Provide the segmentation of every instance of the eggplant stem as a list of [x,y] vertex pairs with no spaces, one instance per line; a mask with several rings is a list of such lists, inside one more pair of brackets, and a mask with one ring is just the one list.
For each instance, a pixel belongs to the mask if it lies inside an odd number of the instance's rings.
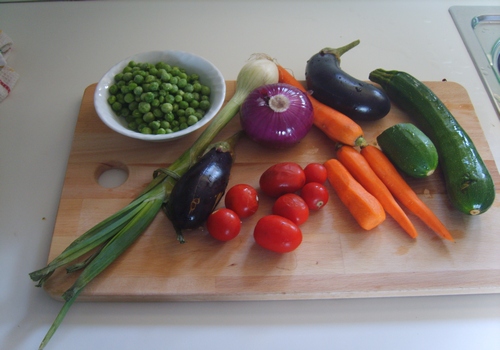
[[346,45],[339,48],[333,48],[327,47],[321,50],[322,53],[332,54],[336,57],[338,61],[340,61],[340,57],[346,52],[358,45],[360,42],[360,40],[356,40]]

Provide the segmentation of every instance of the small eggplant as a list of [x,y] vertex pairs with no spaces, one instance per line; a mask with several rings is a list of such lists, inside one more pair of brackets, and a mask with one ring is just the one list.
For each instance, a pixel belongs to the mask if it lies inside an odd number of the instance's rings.
[[214,210],[223,196],[228,185],[230,173],[233,162],[233,157],[231,145],[227,142],[221,142],[208,151],[183,175],[179,179],[173,188],[168,201],[164,208],[168,217],[172,223],[177,234],[177,239],[184,244],[184,239],[181,230],[198,228],[206,221],[208,217]]
[[387,115],[390,110],[391,106],[390,100],[383,90],[370,83],[359,80],[344,72],[340,67],[340,56],[353,47],[359,44],[359,40],[357,40],[341,48],[326,48],[311,57],[307,62],[305,76],[308,89],[314,98],[353,119],[359,121],[371,121],[380,119]]

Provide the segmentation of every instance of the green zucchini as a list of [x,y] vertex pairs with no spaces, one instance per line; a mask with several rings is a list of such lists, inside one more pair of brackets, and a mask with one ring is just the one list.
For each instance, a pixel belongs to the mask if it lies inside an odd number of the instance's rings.
[[368,74],[370,80],[381,85],[392,101],[414,118],[420,128],[433,142],[438,152],[440,165],[444,178],[449,199],[456,208],[469,215],[476,215],[486,212],[493,204],[495,197],[495,190],[492,178],[479,153],[468,135],[441,100],[425,85],[420,81],[406,72],[377,69]]
[[422,178],[433,174],[438,164],[438,154],[436,148],[431,140],[417,127],[411,123],[398,123],[384,130],[377,138],[378,144],[382,150],[388,157],[401,171],[410,176],[417,178]]

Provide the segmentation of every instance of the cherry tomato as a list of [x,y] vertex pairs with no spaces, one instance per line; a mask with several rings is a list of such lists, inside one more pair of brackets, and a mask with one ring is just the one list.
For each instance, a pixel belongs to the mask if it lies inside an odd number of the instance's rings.
[[270,214],[272,215],[267,215],[261,218],[257,223],[254,230],[254,238],[257,244],[266,249],[279,253],[284,253],[293,251],[302,243],[302,233],[299,227],[289,220],[281,216]]
[[264,194],[274,197],[278,197],[286,193],[292,193],[300,190],[306,181],[305,174],[301,166],[292,162],[284,162],[275,164],[268,168],[261,176],[259,182],[260,187]]
[[306,177],[306,183],[313,182],[317,182],[321,184],[323,184],[327,179],[327,171],[323,164],[317,163],[310,163],[304,168],[304,172]]
[[301,190],[300,195],[307,205],[310,210],[318,210],[322,208],[328,202],[329,198],[329,194],[327,188],[323,184],[315,182],[310,182],[305,185]]
[[257,191],[251,186],[246,184],[237,184],[229,189],[225,196],[225,207],[234,211],[241,219],[246,218],[254,214],[258,210],[259,204]]
[[230,240],[234,238],[239,234],[241,227],[241,223],[240,219],[235,212],[229,209],[225,208],[221,208],[211,213],[206,222],[206,226],[211,236],[217,240],[226,241]]
[[298,195],[293,193],[288,193],[279,197],[275,202],[272,209],[273,214],[282,216],[288,219],[294,223],[299,226],[304,223],[308,219],[309,215],[309,210],[308,206],[304,200]]

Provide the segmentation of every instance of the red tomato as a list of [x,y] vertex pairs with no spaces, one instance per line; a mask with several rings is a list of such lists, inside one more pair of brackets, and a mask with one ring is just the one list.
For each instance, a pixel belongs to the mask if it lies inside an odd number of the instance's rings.
[[323,164],[317,163],[310,163],[304,168],[304,172],[306,177],[306,183],[313,182],[317,182],[321,184],[323,184],[327,179],[327,171]]
[[272,209],[273,214],[282,216],[288,219],[294,223],[299,226],[304,223],[308,219],[309,215],[309,210],[308,206],[304,200],[298,195],[293,193],[288,193],[279,197],[275,202]]
[[292,193],[300,190],[306,181],[305,174],[301,166],[292,162],[285,162],[281,163],[278,163],[268,168],[261,176],[259,182],[260,187],[264,194],[274,197],[278,197],[286,193]]
[[208,218],[206,222],[206,226],[211,236],[217,240],[226,241],[230,240],[234,238],[239,234],[241,227],[241,223],[240,219],[235,212],[229,209],[225,208],[221,208],[213,212]]
[[320,183],[314,182],[310,182],[305,185],[301,190],[300,195],[307,205],[310,210],[318,210],[322,208],[327,203],[329,199],[329,195],[328,191],[326,187]]
[[266,249],[279,253],[284,253],[293,251],[299,246],[302,241],[302,233],[299,227],[289,220],[283,217],[276,215],[268,215],[263,217],[258,221],[254,230],[254,238],[257,244]]
[[257,191],[251,186],[246,184],[237,184],[229,189],[225,196],[225,207],[234,211],[241,219],[246,218],[254,214],[258,209],[259,204]]

